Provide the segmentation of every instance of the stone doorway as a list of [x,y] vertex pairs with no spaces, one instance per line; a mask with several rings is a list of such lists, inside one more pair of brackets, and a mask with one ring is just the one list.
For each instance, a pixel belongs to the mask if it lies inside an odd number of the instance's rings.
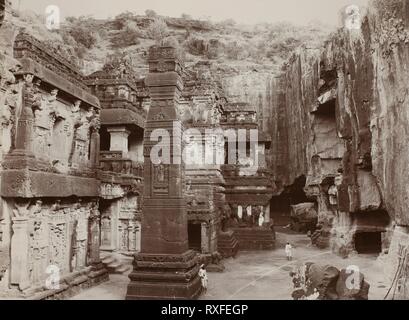
[[189,249],[201,252],[201,224],[193,223],[189,223],[188,226],[188,237]]
[[360,232],[355,235],[355,250],[360,254],[378,254],[382,252],[382,233],[380,232]]

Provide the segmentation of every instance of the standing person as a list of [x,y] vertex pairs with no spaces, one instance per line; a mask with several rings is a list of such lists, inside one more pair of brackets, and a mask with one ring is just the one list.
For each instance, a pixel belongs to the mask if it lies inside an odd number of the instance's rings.
[[288,241],[285,247],[285,251],[286,255],[288,261],[291,261],[292,259],[292,252],[293,248],[291,244]]
[[204,293],[208,292],[207,291],[207,286],[208,282],[207,273],[204,267],[204,264],[201,265],[201,266],[198,274],[201,279],[201,282]]

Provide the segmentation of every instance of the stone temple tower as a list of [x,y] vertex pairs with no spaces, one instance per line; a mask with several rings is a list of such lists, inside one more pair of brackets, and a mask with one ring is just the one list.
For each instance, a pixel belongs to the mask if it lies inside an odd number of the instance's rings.
[[[176,55],[176,49],[169,47],[151,47],[149,55],[149,74],[146,80],[146,84],[149,88],[151,99],[151,105],[146,122],[144,138],[144,198],[142,224],[141,252],[135,256],[134,269],[129,276],[131,281],[129,285],[126,298],[130,300],[137,299],[193,299],[199,296],[201,287],[198,275],[199,268],[197,253],[188,249],[187,216],[186,205],[183,195],[185,181],[184,176],[184,168],[181,159],[183,129],[177,109],[183,85],[182,76],[182,66]],[[162,152],[161,150],[162,161],[158,161],[151,156],[152,149],[157,147],[158,141],[150,138],[153,131],[167,133],[168,137],[161,140]],[[167,154],[171,155],[169,159],[165,159]]]

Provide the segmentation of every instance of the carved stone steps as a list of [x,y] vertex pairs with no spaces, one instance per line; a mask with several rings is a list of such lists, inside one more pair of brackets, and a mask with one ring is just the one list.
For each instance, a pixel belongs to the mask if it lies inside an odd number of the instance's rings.
[[132,270],[132,266],[130,265],[123,265],[119,267],[115,270],[115,272],[120,274],[124,274]]
[[219,233],[218,242],[218,252],[223,256],[221,257],[226,258],[235,257],[236,256],[239,249],[239,243],[237,239],[235,238],[234,234],[235,233],[231,230],[227,232],[223,232]]
[[104,254],[101,258],[101,260],[104,265],[107,269],[110,275],[111,274],[125,274],[132,270],[132,259],[127,257],[125,257],[121,256],[123,255],[111,253],[113,254]]
[[110,264],[114,262],[115,260],[115,258],[113,256],[109,255],[105,256],[101,258],[102,263],[106,264]]
[[257,227],[253,228],[235,228],[234,231],[235,237],[237,238],[241,250],[270,250],[274,249],[275,239],[275,234],[268,228],[262,228]]

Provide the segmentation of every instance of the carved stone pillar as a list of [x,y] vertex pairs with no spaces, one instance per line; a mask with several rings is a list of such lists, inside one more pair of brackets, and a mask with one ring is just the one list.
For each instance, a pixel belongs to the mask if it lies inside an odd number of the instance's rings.
[[12,220],[13,235],[11,241],[11,254],[10,281],[11,285],[18,285],[20,290],[24,290],[30,287],[29,272],[29,259],[28,255],[29,249],[29,219],[26,217],[14,217]]
[[115,127],[111,128],[106,129],[110,134],[111,139],[110,140],[110,151],[122,151],[123,155],[125,156],[127,155],[129,150],[128,147],[128,138],[130,133],[129,129],[128,131],[125,127]]
[[94,169],[95,168],[99,167],[100,141],[100,136],[99,131],[101,126],[100,119],[100,112],[101,111],[97,110],[95,111],[94,112],[94,117],[91,123],[90,149],[90,159],[91,165]]
[[34,117],[32,107],[35,102],[35,88],[32,82],[34,77],[31,75],[26,75],[26,82],[23,88],[23,97],[22,110],[20,115],[18,119],[15,139],[14,146],[14,151],[23,154],[32,156],[32,134]]
[[100,144],[100,136],[97,130],[91,133],[90,150],[90,156],[91,166],[94,167],[94,168],[99,166],[99,162]]
[[93,208],[91,212],[91,214],[89,218],[89,237],[90,241],[89,250],[89,264],[93,265],[98,264],[100,264],[101,260],[100,259],[100,220],[99,213],[97,208]]
[[211,238],[210,229],[210,225],[206,223],[201,223],[201,253],[205,254],[210,253],[210,236]]
[[[149,62],[150,72],[145,82],[150,89],[151,104],[145,129],[144,146],[144,202],[141,229],[142,227],[141,252],[135,256],[134,269],[129,276],[131,282],[128,286],[126,299],[193,299],[199,297],[201,286],[199,276],[198,254],[188,249],[187,218],[186,204],[184,198],[184,168],[181,162],[182,138],[182,126],[177,110],[178,101],[183,87],[181,66],[176,56],[176,49],[167,47],[151,47],[149,55]],[[162,140],[162,154],[170,153],[170,163],[163,159],[157,163],[156,159],[151,158],[152,148],[157,147],[157,142],[151,140],[151,134],[156,128],[169,134],[170,141]]]

